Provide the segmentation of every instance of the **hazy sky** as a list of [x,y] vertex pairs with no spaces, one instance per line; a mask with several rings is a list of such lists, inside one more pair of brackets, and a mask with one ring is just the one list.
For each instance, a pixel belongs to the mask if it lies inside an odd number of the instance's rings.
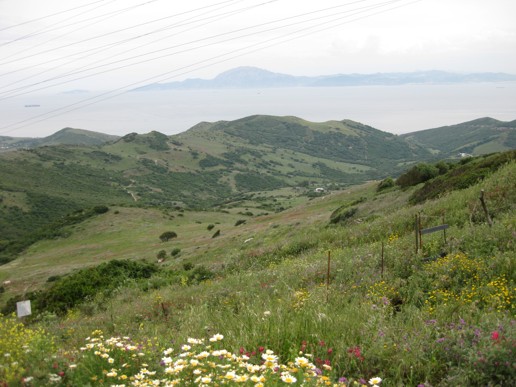
[[[222,71],[244,65],[260,67],[271,71],[299,75],[409,71],[434,69],[461,72],[501,72],[516,73],[516,1],[512,0],[323,0],[317,1],[283,0],[201,0],[179,1],[155,0],[0,0],[0,105],[15,97],[57,93],[70,90],[127,90],[144,84],[194,78],[212,78]],[[0,127],[6,124],[4,120],[0,117]]]

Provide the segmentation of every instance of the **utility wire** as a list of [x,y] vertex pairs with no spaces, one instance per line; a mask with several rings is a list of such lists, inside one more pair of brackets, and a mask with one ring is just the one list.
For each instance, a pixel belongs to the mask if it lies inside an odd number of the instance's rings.
[[[208,43],[197,47],[186,49],[172,53],[134,63],[121,66],[114,68],[75,78],[70,80],[57,83],[50,86],[43,87],[1,98],[0,101],[6,99],[30,93],[36,91],[42,90],[47,88],[64,84],[77,80],[88,78],[97,75],[147,62],[165,57],[198,49],[208,47],[215,43]],[[328,16],[323,16],[268,29],[222,40],[223,41],[215,42],[218,44],[258,34],[292,26],[308,22],[328,18],[342,13],[346,13],[353,11],[362,10],[356,13],[362,13],[369,10],[399,2],[404,0],[391,0],[386,2],[343,12],[342,12]],[[318,10],[307,13],[257,25],[262,26],[284,20],[315,13],[322,10]],[[172,47],[175,48],[202,41],[213,38],[209,37],[182,44]],[[256,26],[236,30],[237,32],[251,28],[255,28]],[[216,37],[229,34],[227,33],[216,35],[214,36]],[[111,63],[123,62],[125,60],[120,60]],[[139,57],[146,54],[144,54],[135,57]],[[352,16],[351,14],[344,17]]]
[[[114,11],[88,19],[83,20],[72,23],[55,29],[55,30],[77,25],[88,21],[93,20],[91,23],[85,25],[79,26],[73,30],[69,31],[33,46],[29,48],[26,48],[3,58],[5,60],[16,56],[20,54],[26,54],[27,52],[40,47],[70,34],[79,30],[82,30],[89,27],[102,22],[109,19],[130,11],[139,6],[134,6],[115,11]],[[52,29],[44,31],[47,32],[52,31]],[[18,60],[15,57],[14,61]],[[146,3],[141,5],[146,5]]]
[[[180,24],[173,24],[150,32],[126,39],[108,44],[81,52],[87,54],[56,66],[17,80],[8,84],[1,86],[0,89],[16,84],[61,67],[85,58],[89,57],[93,54],[96,54],[121,45],[155,33],[161,32],[166,29],[176,28],[206,20],[213,19],[210,23],[221,20],[226,17],[255,8],[265,3],[252,6],[215,15],[200,19],[196,18],[227,7],[233,4],[225,4],[214,10],[210,10],[182,21]],[[28,85],[2,92],[0,94],[4,94],[9,92],[21,90],[25,88],[30,87],[53,80],[61,78],[75,71],[80,70],[98,62],[96,61],[63,74],[59,76],[56,76]],[[159,41],[167,38],[171,36],[177,36],[177,34],[172,35],[168,35],[162,38],[154,40],[126,50],[110,56],[112,58]],[[198,25],[180,32],[182,33],[199,27]],[[231,0],[229,3],[237,1],[239,2],[243,0]],[[200,26],[203,27],[209,23]],[[27,68],[32,68],[32,65]]]
[[31,23],[55,16],[89,6],[100,2],[104,2],[106,0],[98,0],[100,1],[96,1],[83,5],[79,6],[69,9],[61,11],[48,15],[33,19],[16,24],[11,26],[5,27],[0,29],[0,32],[3,31],[14,28]]
[[[54,80],[60,79],[65,77],[82,73],[104,67],[113,64],[126,62],[128,60],[142,57],[153,53],[155,52],[150,52],[123,59],[92,67],[87,67],[91,65],[82,66],[86,68],[84,69],[79,68],[64,74],[32,84],[1,92],[0,95],[18,91]],[[75,80],[81,79],[109,71],[113,71],[122,68],[132,66],[150,61],[177,54],[212,45],[210,44],[195,48],[172,53],[130,64],[123,66],[116,67],[106,71],[103,71],[62,82],[20,93],[9,95],[0,99],[1,100],[17,96],[44,89],[58,85],[71,82]],[[226,33],[210,37],[196,40],[167,48],[167,50],[184,46],[194,43],[228,34]],[[269,2],[265,2],[253,6],[230,12],[230,15],[241,12],[267,4]],[[135,50],[132,48],[123,52],[121,54]],[[239,37],[228,39],[222,42],[233,40],[239,38]],[[257,33],[257,32],[243,36],[253,35]],[[157,52],[164,51],[162,50],[157,50]],[[144,46],[144,45],[136,47],[137,48]]]
[[[22,36],[7,42],[1,43],[0,47],[4,46],[35,36],[69,26],[71,24],[61,27],[46,27],[40,30]],[[97,9],[105,6],[118,0],[111,0],[106,4],[102,4],[96,7],[77,14],[59,22],[53,23],[58,25],[64,22],[69,20],[83,15]]]
[[[360,0],[348,4],[330,7],[297,15],[292,16],[263,23],[199,39],[169,47],[126,58],[78,71],[72,71],[60,76],[55,77],[27,86],[17,88],[2,92],[0,94],[5,94],[22,90],[27,87],[30,87],[68,76],[82,73],[104,67],[114,64],[124,62],[131,59],[136,59],[144,56],[185,46],[224,36],[281,22],[335,9],[347,5],[363,2],[368,0]],[[55,86],[107,72],[159,59],[165,57],[182,53],[196,49],[203,48],[212,44],[208,44],[198,47],[184,50],[167,54],[126,65],[116,67],[106,71],[103,71],[54,84],[44,87],[21,93],[13,94],[6,97],[0,98],[0,100],[26,94],[30,92],[37,91],[50,87]],[[311,19],[297,22],[239,36],[230,38],[217,42],[222,43],[237,39],[254,35],[261,33],[273,31],[278,29],[290,27],[295,25],[329,17],[329,16],[321,16]],[[382,6],[395,2],[404,1],[402,0],[390,0],[383,3],[371,5],[350,10],[343,11],[329,15],[334,16],[343,13],[347,13],[361,9],[374,9],[375,7]]]
[[[9,61],[0,63],[0,65],[4,65],[21,60],[30,58],[42,54],[51,52],[60,49],[69,47],[74,45],[91,41],[97,39],[101,38],[121,32],[140,27],[148,24],[153,23],[164,20],[170,18],[175,17],[202,9],[214,6],[221,4],[221,3],[218,3],[213,5],[201,7],[191,10],[149,21],[138,24],[128,27],[98,35],[75,42],[70,43],[60,46],[35,53],[24,57],[18,58],[14,60]],[[222,2],[222,3],[234,1],[235,0],[227,0]],[[39,63],[42,64],[50,63],[48,62]],[[151,0],[156,1],[158,0]]]
[[[152,81],[164,81],[201,69],[234,59],[238,58],[244,55],[293,40],[308,35],[307,31],[318,26],[306,28],[282,36],[281,38],[300,32],[305,32],[305,35],[296,36],[289,39],[273,43],[264,47],[256,47],[265,43],[272,42],[279,38],[273,38],[241,48],[237,49],[206,59],[151,77],[124,86],[68,105],[6,126],[0,127],[0,130],[11,128],[13,129],[2,133],[3,134],[25,127],[28,122],[32,124],[38,123],[97,103],[116,97],[129,91],[127,90],[143,83],[146,84]],[[354,19],[341,21],[337,24],[329,26],[327,25],[314,32],[319,32],[334,28],[352,22],[407,6],[424,0],[416,0],[410,2],[362,16]],[[257,48],[244,53],[240,52],[253,47]],[[239,54],[223,59],[222,57],[236,53]],[[169,75],[183,70],[188,70],[181,73]],[[351,15],[347,15],[338,19],[345,19]],[[192,69],[193,66],[198,66]]]

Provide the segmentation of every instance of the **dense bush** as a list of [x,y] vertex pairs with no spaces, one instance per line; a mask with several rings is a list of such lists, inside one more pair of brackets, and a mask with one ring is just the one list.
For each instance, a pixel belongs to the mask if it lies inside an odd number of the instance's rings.
[[[121,286],[128,280],[136,280],[150,277],[159,270],[155,265],[144,261],[116,260],[112,260],[95,267],[84,269],[52,282],[52,287],[27,296],[32,300],[33,310],[36,313],[44,311],[59,314],[64,314],[68,310],[85,301],[93,299],[97,294],[102,293],[107,295],[117,288]],[[20,297],[9,300],[6,307],[2,312],[6,314],[11,313],[16,310],[16,302],[21,301]]]
[[421,203],[429,199],[433,199],[443,194],[454,190],[467,188],[477,183],[510,161],[516,159],[516,151],[510,151],[497,154],[465,159],[467,162],[455,166],[444,174],[424,184],[425,185],[413,193],[410,198],[411,203]]
[[97,214],[101,214],[105,213],[109,211],[109,209],[108,207],[104,205],[99,205],[101,206],[96,206],[93,208],[93,212]]
[[439,175],[439,170],[436,166],[425,163],[419,163],[400,176],[396,179],[396,184],[403,188],[405,188],[419,184],[429,180]]
[[345,205],[340,207],[336,210],[330,215],[330,224],[338,224],[347,222],[350,219],[356,214],[358,210],[357,207],[349,207],[349,205]]
[[166,251],[164,250],[160,250],[157,254],[157,258],[160,259],[164,259],[166,256]]
[[390,177],[387,177],[378,184],[377,189],[378,192],[382,191],[386,189],[394,187],[395,183],[394,179]]
[[215,276],[215,273],[209,269],[202,265],[199,265],[194,268],[188,272],[188,284],[192,285],[193,284],[197,284],[212,278]]
[[159,132],[153,131],[147,135],[146,138],[146,142],[148,143],[149,147],[155,150],[162,151],[168,150],[169,149],[169,145],[167,144],[168,138],[167,136]]
[[168,231],[163,233],[159,237],[162,242],[164,242],[169,241],[169,240],[177,237],[177,233],[173,231]]
[[285,186],[285,183],[281,180],[272,176],[267,175],[263,174],[253,173],[239,173],[235,175],[235,182],[239,190],[246,191],[258,191],[271,190]]
[[203,159],[199,161],[199,166],[202,168],[206,168],[215,167],[220,165],[222,166],[229,167],[234,163],[230,161],[229,161],[207,154],[206,155]]

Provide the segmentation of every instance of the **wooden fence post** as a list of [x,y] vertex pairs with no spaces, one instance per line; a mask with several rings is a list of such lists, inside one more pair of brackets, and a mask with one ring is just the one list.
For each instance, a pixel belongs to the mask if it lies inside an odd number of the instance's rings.
[[490,227],[492,227],[493,223],[488,211],[484,198],[484,190],[481,190],[480,201],[482,205],[482,207],[486,216],[487,221]]
[[330,276],[331,258],[331,252],[332,251],[328,250],[328,258],[327,273],[326,292],[326,303],[328,303],[329,293]]
[[416,214],[415,217],[415,223],[414,227],[415,233],[415,249],[416,255],[418,254],[419,244],[418,233],[419,235],[418,223],[419,225],[418,218],[418,214]]
[[[447,243],[446,232],[446,228],[444,228],[443,231],[444,242],[445,244]],[[442,223],[444,226],[445,222],[445,212],[443,212],[442,217]]]
[[422,238],[422,234],[421,229],[422,231],[421,220],[421,216],[419,213],[418,220],[418,230],[419,244],[419,248],[422,252],[423,247]]
[[384,273],[384,241],[382,241],[381,258],[381,277],[383,281]]

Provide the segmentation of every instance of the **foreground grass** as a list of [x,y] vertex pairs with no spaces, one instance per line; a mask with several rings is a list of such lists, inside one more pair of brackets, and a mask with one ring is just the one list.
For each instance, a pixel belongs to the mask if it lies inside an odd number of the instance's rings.
[[[514,235],[516,228],[514,213],[516,170],[514,162],[475,187],[452,193],[438,200],[411,207],[402,205],[409,193],[391,192],[375,196],[373,189],[313,201],[311,205],[253,224],[253,241],[241,243],[245,233],[219,240],[220,246],[198,257],[200,263],[209,264],[216,276],[193,286],[177,278],[168,282],[149,279],[157,286],[144,286],[139,282],[122,287],[109,298],[92,299],[62,316],[44,313],[16,331],[20,338],[16,345],[3,341],[2,352],[23,346],[32,353],[30,359],[22,350],[3,358],[2,377],[14,385],[46,385],[51,380],[60,385],[126,385],[158,379],[163,386],[181,377],[179,384],[237,384],[240,376],[243,384],[255,385],[261,382],[251,376],[264,376],[266,385],[286,384],[285,378],[298,384],[369,384],[373,377],[382,377],[382,385],[466,386],[513,385],[516,381],[516,365],[514,354],[516,347]],[[423,253],[415,255],[413,229],[414,213],[424,214],[427,227],[440,223],[443,212],[449,227],[445,244],[441,234],[425,235]],[[356,215],[343,226],[327,226],[330,211],[349,201],[357,204],[357,198],[366,197],[356,205]],[[485,190],[494,219],[493,228],[487,225],[477,201],[480,188]],[[266,349],[278,365],[267,369]],[[328,250],[331,258],[330,283],[327,287]],[[205,343],[196,347],[188,343],[192,337]],[[219,334],[224,337],[223,343],[209,340]],[[135,354],[122,350],[131,346],[139,348]],[[2,318],[4,326],[9,327],[10,318]],[[384,245],[384,265],[381,259],[382,241]],[[254,365],[263,371],[250,372]],[[306,370],[300,365],[310,363]]]

